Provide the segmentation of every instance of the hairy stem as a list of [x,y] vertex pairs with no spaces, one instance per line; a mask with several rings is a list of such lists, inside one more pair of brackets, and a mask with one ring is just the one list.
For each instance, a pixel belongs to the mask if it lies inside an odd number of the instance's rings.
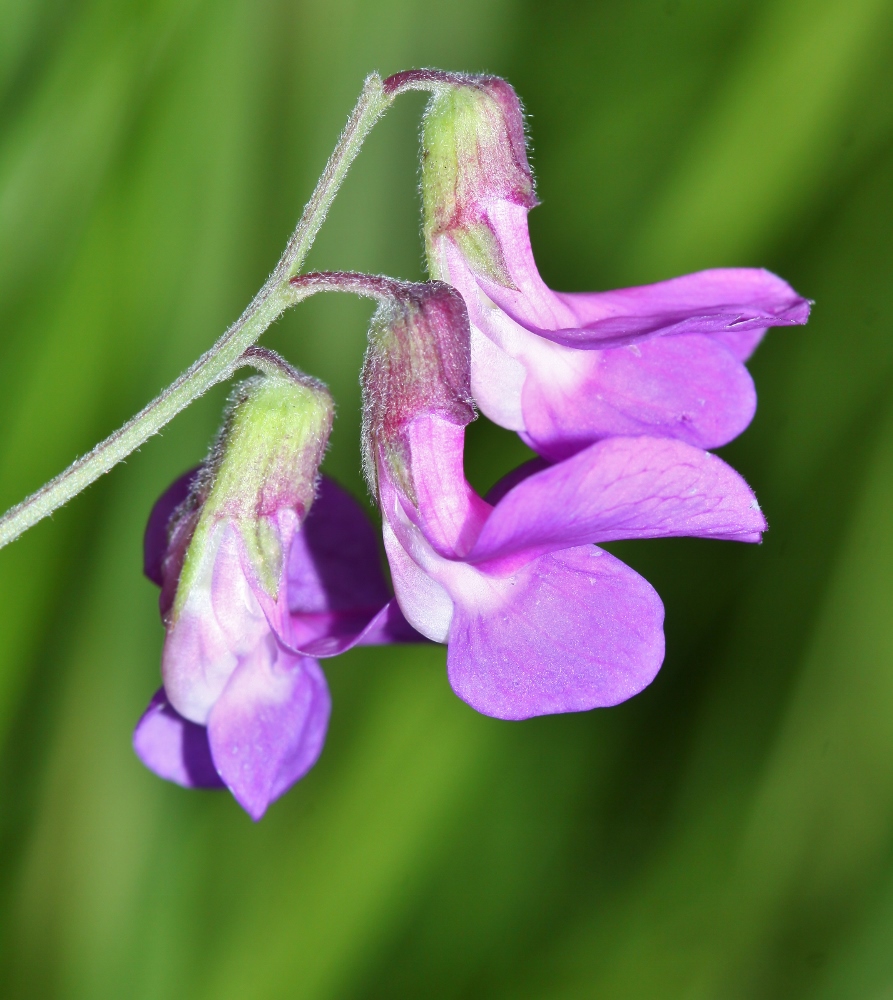
[[137,415],[52,480],[0,518],[0,547],[6,545],[80,492],[138,448],[192,402],[243,364],[243,354],[287,308],[308,295],[309,291],[289,284],[289,279],[300,270],[339,189],[366,136],[394,98],[384,91],[380,77],[373,73],[366,80],[359,99],[276,268],[241,316],[202,357]]

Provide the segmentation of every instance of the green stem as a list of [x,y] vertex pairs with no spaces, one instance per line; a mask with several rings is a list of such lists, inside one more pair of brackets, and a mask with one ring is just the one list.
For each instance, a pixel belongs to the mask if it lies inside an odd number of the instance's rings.
[[192,402],[243,364],[243,354],[285,310],[305,297],[309,291],[289,285],[289,279],[300,270],[339,189],[366,136],[394,98],[384,91],[379,75],[371,74],[366,80],[359,99],[291,238],[275,269],[242,315],[201,358],[138,414],[59,475],[0,518],[0,547],[4,546],[72,498],[142,445]]

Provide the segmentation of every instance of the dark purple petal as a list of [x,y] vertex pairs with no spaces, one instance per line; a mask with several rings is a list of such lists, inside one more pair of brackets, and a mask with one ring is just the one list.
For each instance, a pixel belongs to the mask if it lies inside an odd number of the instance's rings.
[[193,482],[200,469],[196,467],[176,479],[159,498],[154,505],[150,514],[144,535],[144,575],[159,587],[163,586],[162,564],[168,544],[168,523],[176,508],[187,498]]
[[602,349],[633,344],[652,337],[691,333],[710,334],[763,330],[768,327],[798,325],[807,321],[811,305],[781,279],[765,270],[740,268],[707,270],[650,285],[603,292],[581,293],[552,293],[569,311],[575,322],[571,324],[562,316],[560,328],[547,313],[535,318],[527,306],[521,304],[517,293],[482,280],[486,292],[511,318],[530,331],[565,346],[588,349]]
[[612,436],[641,434],[673,437],[702,448],[716,448],[735,438],[750,424],[756,407],[756,395],[751,375],[730,349],[714,338],[696,334],[664,337],[623,348],[596,352],[560,350],[551,368],[530,364],[522,395],[527,441],[538,451],[554,461],[565,457],[598,439]]
[[331,479],[323,478],[316,501],[291,547],[288,571],[288,621],[281,624],[268,615],[271,626],[284,646],[294,653],[318,657],[335,656],[357,645],[425,641],[406,622],[391,595],[383,573],[378,541],[368,515],[354,498]]
[[288,605],[292,613],[320,613],[382,607],[391,596],[382,570],[380,552],[375,530],[362,507],[349,493],[328,477],[322,477],[316,499],[300,531],[293,540],[288,563]]
[[696,536],[756,542],[767,525],[755,497],[743,479],[720,458],[670,438],[610,438],[525,479],[506,494],[488,519],[469,558],[478,563],[517,554],[547,551],[592,542],[651,537]]
[[447,661],[449,680],[456,694],[478,711],[501,719],[522,719],[539,715],[586,710],[620,703],[647,687],[659,669],[664,655],[663,608],[657,593],[642,577],[608,553],[594,546],[582,546],[536,558],[508,577],[490,579],[491,596],[482,609],[479,589],[470,600],[455,594],[456,608],[449,635]]
[[280,647],[271,635],[239,664],[210,713],[208,734],[212,755],[218,772],[237,800],[254,820],[258,820],[271,802],[280,796],[309,770],[319,757],[324,742],[330,710],[330,697],[324,676],[318,664],[310,658],[292,655]]
[[184,719],[168,702],[163,687],[156,692],[134,731],[133,744],[136,754],[147,767],[163,778],[189,788],[225,788],[213,764],[206,728]]

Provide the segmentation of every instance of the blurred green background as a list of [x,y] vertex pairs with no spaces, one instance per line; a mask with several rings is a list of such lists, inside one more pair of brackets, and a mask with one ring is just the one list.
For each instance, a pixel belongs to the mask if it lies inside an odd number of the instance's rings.
[[[174,476],[203,456],[227,389],[220,386],[113,473],[0,555],[0,996],[14,998],[213,1000],[268,998],[662,998],[685,1000],[893,998],[893,7],[889,0],[380,0],[0,0],[0,507],[16,502],[132,414],[204,350],[241,310],[276,261],[367,73],[425,65],[506,75],[528,105],[541,204],[531,222],[541,273],[555,288],[585,290],[646,282],[713,265],[767,265],[818,302],[808,328],[772,331],[752,363],[761,401],[755,424],[724,454],[754,485],[773,526],[762,548],[681,539],[614,546],[659,589],[667,608],[668,659],[653,686],[623,707],[585,714],[506,724],[478,716],[449,692],[441,647],[357,651],[327,663],[335,708],[321,763],[255,826],[226,794],[184,792],[143,770],[130,750],[130,730],[157,684],[161,636],[154,588],[141,577],[141,532],[153,499]],[[422,94],[404,96],[369,138],[307,265],[422,275],[415,168]],[[369,305],[324,295],[291,312],[263,341],[330,383],[340,406],[327,468],[360,494],[357,378]],[[469,436],[469,476],[485,488],[524,452],[482,419]]]

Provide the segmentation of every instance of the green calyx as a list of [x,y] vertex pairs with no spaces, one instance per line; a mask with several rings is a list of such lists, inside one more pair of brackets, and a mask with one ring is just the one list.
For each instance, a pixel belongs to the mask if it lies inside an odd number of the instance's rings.
[[281,372],[273,370],[238,384],[232,394],[224,423],[197,484],[197,502],[201,504],[198,520],[183,565],[173,611],[175,618],[193,585],[205,576],[220,534],[214,530],[223,521],[234,523],[240,532],[257,581],[272,598],[277,596],[284,555],[275,516],[284,507],[294,511],[299,524],[308,513],[314,498],[318,469],[326,448],[334,414],[333,402],[326,386],[283,366]]
[[500,245],[488,221],[486,211],[488,203],[501,199],[531,207],[536,204],[533,181],[527,160],[523,118],[520,104],[512,88],[499,78],[480,78],[436,90],[426,112],[422,137],[422,172],[423,226],[431,276],[446,280],[435,246],[439,236],[447,235],[456,243],[469,266],[478,274],[507,287],[514,287]]
[[510,275],[500,244],[493,231],[486,222],[461,225],[453,229],[451,235],[472,271],[498,284],[511,289],[517,288]]
[[207,472],[214,479],[203,508],[206,514],[252,519],[274,513],[283,506],[299,508],[303,517],[312,502],[317,469],[325,451],[335,409],[329,392],[321,383],[301,375],[300,382],[288,374],[263,374],[240,383],[233,392],[223,427],[209,459]]

